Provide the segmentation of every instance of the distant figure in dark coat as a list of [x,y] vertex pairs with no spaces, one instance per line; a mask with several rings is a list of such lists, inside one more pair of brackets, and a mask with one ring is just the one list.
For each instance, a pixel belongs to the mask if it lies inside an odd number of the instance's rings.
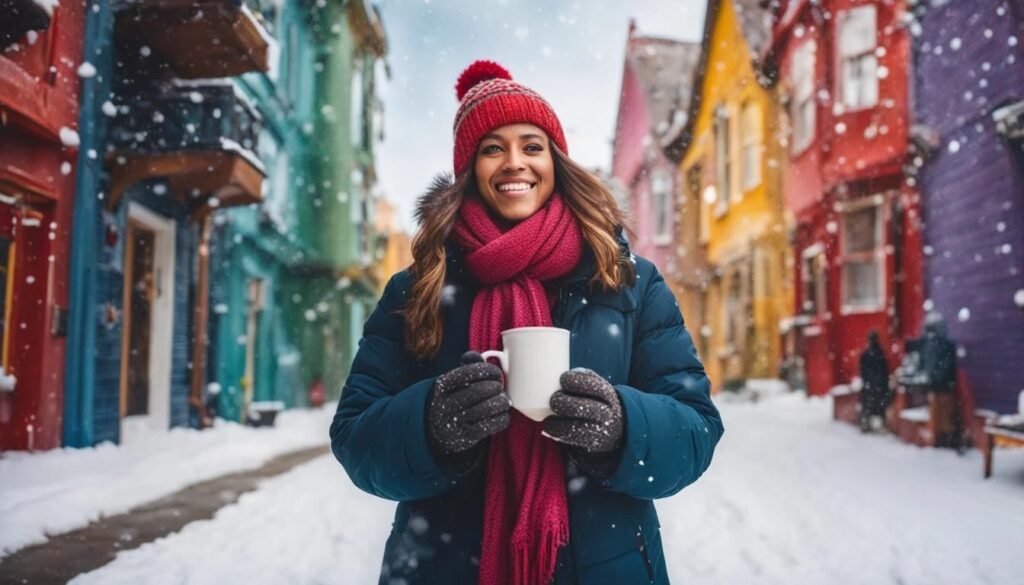
[[924,330],[924,337],[921,347],[921,363],[928,380],[929,390],[929,410],[933,427],[935,446],[961,449],[961,436],[960,404],[956,393],[957,365],[956,345],[948,335],[945,320],[936,313],[927,315]]
[[871,417],[882,417],[884,422],[885,411],[890,400],[889,369],[886,354],[881,346],[879,336],[876,331],[871,331],[868,336],[868,346],[862,353],[859,360],[860,377],[864,383],[860,395],[860,425],[863,432],[871,430]]

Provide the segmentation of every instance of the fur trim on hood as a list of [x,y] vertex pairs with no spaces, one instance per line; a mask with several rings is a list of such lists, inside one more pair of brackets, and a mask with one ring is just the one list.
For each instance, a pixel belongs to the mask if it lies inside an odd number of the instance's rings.
[[416,221],[421,227],[449,201],[454,198],[461,196],[453,189],[454,183],[454,177],[451,172],[443,172],[435,175],[427,189],[417,200],[415,214]]

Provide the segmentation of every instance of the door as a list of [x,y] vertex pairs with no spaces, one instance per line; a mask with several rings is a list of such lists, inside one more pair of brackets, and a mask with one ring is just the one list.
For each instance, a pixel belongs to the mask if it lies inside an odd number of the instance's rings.
[[126,316],[128,342],[127,387],[124,416],[149,415],[149,381],[152,311],[155,295],[155,233],[134,222],[129,222],[126,245],[127,271],[125,275],[126,301],[124,312]]
[[134,435],[152,431],[165,431],[170,428],[171,358],[174,312],[174,222],[131,202],[125,237],[124,277],[122,294],[121,401],[121,442],[131,442]]
[[241,413],[242,423],[246,420],[250,405],[253,401],[255,396],[256,364],[258,346],[260,315],[263,309],[264,297],[264,281],[260,279],[249,280],[248,289],[248,303],[246,327],[246,344],[245,363],[242,384],[244,392],[244,398]]

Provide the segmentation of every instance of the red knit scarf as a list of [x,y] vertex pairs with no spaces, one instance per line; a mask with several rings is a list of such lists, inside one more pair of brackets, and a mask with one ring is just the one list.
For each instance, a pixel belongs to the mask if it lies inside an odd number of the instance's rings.
[[[486,478],[482,549],[479,571],[480,585],[547,585],[553,577],[558,548],[569,541],[569,524],[563,458],[557,444],[541,435],[541,425],[513,410],[509,428],[491,438]],[[542,282],[567,274],[581,260],[582,236],[578,223],[560,197],[555,193],[540,210],[505,232],[496,225],[479,198],[467,198],[462,204],[453,233],[455,242],[465,249],[467,266],[482,286],[474,298],[470,317],[469,348],[480,351],[501,348],[501,331],[516,327],[552,325],[549,301]]]

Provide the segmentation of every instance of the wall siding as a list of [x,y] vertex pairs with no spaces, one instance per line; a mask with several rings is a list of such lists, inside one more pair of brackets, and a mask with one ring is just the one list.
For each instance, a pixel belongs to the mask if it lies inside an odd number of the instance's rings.
[[[964,352],[960,360],[978,407],[1004,413],[1017,411],[1017,394],[1024,389],[1024,371],[1015,364],[1024,363],[1024,311],[1014,305],[1013,295],[1024,287],[1024,158],[996,133],[990,113],[1001,105],[1024,99],[1024,49],[1008,45],[1007,39],[1021,30],[1020,14],[1024,13],[1024,1],[1012,0],[1016,7],[1000,17],[993,6],[980,10],[972,3],[954,3],[927,11],[921,20],[923,33],[915,46],[916,119],[938,132],[941,144],[921,170],[925,228],[924,243],[931,248],[925,273],[928,296],[949,323],[950,333]],[[966,321],[959,318],[962,308],[971,311]],[[950,55],[953,45],[959,46],[954,57]],[[991,38],[981,32],[991,30]]]

